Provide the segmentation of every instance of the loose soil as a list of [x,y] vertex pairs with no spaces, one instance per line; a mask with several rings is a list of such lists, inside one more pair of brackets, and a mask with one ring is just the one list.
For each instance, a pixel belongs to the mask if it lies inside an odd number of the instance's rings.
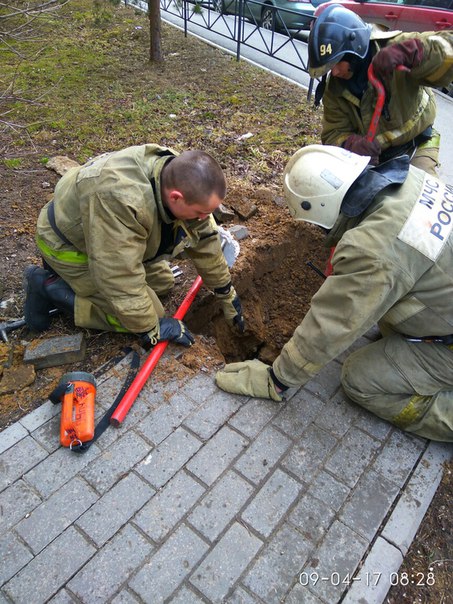
[[[163,381],[177,377],[182,382],[199,371],[210,372],[231,361],[255,358],[271,363],[307,312],[312,297],[322,283],[322,277],[306,264],[310,261],[324,271],[328,253],[319,229],[292,220],[282,198],[281,176],[285,163],[298,147],[317,141],[320,130],[320,116],[303,99],[304,93],[295,86],[243,63],[239,66],[227,55],[169,27],[164,27],[165,65],[160,67],[149,66],[131,45],[146,29],[146,17],[123,7],[110,8],[114,17],[111,24],[104,25],[104,34],[111,29],[112,61],[106,78],[104,103],[133,106],[129,97],[116,101],[111,98],[112,83],[129,78],[132,89],[142,87],[145,101],[147,80],[156,80],[161,94],[176,81],[184,82],[185,89],[212,95],[212,115],[192,109],[174,131],[174,139],[167,133],[161,137],[151,131],[146,139],[128,138],[82,140],[80,129],[70,124],[59,132],[39,130],[17,143],[14,130],[7,131],[3,152],[5,158],[21,158],[20,166],[12,168],[10,164],[0,163],[0,210],[3,226],[0,237],[2,251],[0,320],[22,317],[24,301],[22,274],[27,265],[41,263],[34,242],[36,220],[40,209],[51,196],[60,175],[45,167],[42,158],[63,154],[80,163],[88,158],[87,147],[92,154],[143,142],[161,142],[179,150],[192,147],[204,148],[219,159],[227,175],[229,187],[225,205],[233,214],[222,226],[244,225],[249,235],[240,242],[240,254],[232,270],[233,282],[242,300],[247,329],[243,336],[234,336],[226,326],[212,293],[202,288],[186,317],[186,323],[197,339],[190,351],[170,345],[168,359],[163,368],[157,368],[152,378]],[[128,346],[138,347],[134,335],[102,333],[75,328],[70,319],[60,316],[54,319],[50,330],[41,335],[31,334],[24,328],[8,333],[9,342],[0,344],[2,380],[0,384],[0,431],[43,403],[66,371],[80,370],[94,372]],[[400,571],[426,573],[433,566],[436,578],[435,585],[423,588],[411,585],[392,588],[387,598],[388,604],[403,602],[452,602],[449,586],[452,567],[452,464],[445,470],[443,482]],[[32,342],[56,336],[80,333],[84,334],[87,346],[84,361],[36,371],[19,391],[4,387],[23,366],[24,348]],[[186,259],[177,262],[183,271],[174,290],[163,302],[169,315],[175,312],[195,277],[193,268]],[[274,121],[283,110],[282,98],[293,103],[296,117],[278,124],[280,140],[274,141]],[[229,101],[225,106],[219,96],[215,76],[224,81],[237,79],[236,89],[228,91]],[[253,144],[239,137],[251,129],[262,132],[262,137]],[[118,30],[127,16],[135,38],[118,35]],[[73,111],[80,99],[65,98],[61,101],[69,115]],[[88,33],[80,25],[73,34],[87,43]],[[264,113],[262,100],[266,96],[274,112]],[[115,130],[115,123],[104,124],[105,137]],[[73,15],[69,5],[64,14],[69,23]],[[197,131],[203,118],[205,139]],[[240,95],[250,96],[247,107]],[[73,2],[76,7],[87,3]]]

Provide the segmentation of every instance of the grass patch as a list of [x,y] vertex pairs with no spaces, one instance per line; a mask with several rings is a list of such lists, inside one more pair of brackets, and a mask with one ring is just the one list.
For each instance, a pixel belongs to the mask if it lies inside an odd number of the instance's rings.
[[[27,149],[27,157],[33,157],[32,146],[38,157],[65,154],[82,163],[95,154],[132,145],[154,142],[170,146],[179,151],[188,148],[202,148],[216,156],[230,173],[246,177],[255,182],[269,182],[278,175],[279,183],[285,162],[297,148],[319,140],[320,115],[307,104],[304,90],[243,61],[239,63],[230,55],[163,23],[162,40],[165,62],[158,66],[148,61],[148,20],[145,14],[128,7],[89,0],[73,0],[55,13],[42,16],[37,25],[37,40],[19,45],[20,61],[17,54],[2,52],[5,58],[2,84],[13,81],[21,99],[7,107],[7,120],[16,126],[3,131],[9,156],[14,157],[17,149]],[[249,132],[254,136],[245,140],[240,137]]]

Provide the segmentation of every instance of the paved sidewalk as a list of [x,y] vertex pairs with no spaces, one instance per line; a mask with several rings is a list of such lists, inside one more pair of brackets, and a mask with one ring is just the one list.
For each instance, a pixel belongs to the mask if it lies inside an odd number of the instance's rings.
[[[284,405],[226,394],[216,388],[212,375],[201,372],[188,382],[159,384],[151,377],[120,428],[110,427],[85,455],[59,447],[59,407],[48,402],[0,434],[0,603],[136,602],[185,604],[224,603],[350,604],[382,602],[441,479],[443,461],[452,457],[453,447],[405,435],[346,400],[338,384],[342,357],[325,368],[313,381],[294,393]],[[123,383],[127,366],[125,362],[98,378],[98,416],[109,407]]]

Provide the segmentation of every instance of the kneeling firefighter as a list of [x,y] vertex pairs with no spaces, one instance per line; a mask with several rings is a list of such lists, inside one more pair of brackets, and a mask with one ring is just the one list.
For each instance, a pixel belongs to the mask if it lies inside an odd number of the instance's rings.
[[160,298],[171,290],[175,281],[167,259],[183,253],[191,259],[205,286],[213,290],[222,308],[227,323],[241,333],[244,329],[241,303],[231,282],[231,275],[221,247],[220,235],[211,213],[222,203],[226,193],[226,179],[218,162],[206,152],[190,149],[179,154],[168,148],[149,143],[98,156],[79,167],[68,170],[57,184],[53,198],[42,210],[38,219],[36,241],[44,262],[44,268],[33,266],[26,270],[26,286],[25,319],[29,329],[41,332],[50,326],[49,310],[55,308],[70,315],[77,326],[95,329],[139,334],[145,349],[165,339],[189,347],[195,340],[182,321],[166,316]]
[[453,187],[409,164],[409,158],[405,155],[374,167],[369,164],[371,159],[334,146],[313,145],[300,149],[290,160],[284,172],[284,192],[293,218],[318,225],[328,231],[327,247],[337,246],[332,261],[333,271],[313,298],[310,309],[271,367],[257,360],[229,364],[215,376],[217,385],[225,391],[280,401],[288,388],[304,385],[325,365],[343,352],[377,323],[383,337],[351,354],[343,364],[341,381],[346,394],[355,402],[399,427],[420,436],[441,441],[453,441],[453,205]]

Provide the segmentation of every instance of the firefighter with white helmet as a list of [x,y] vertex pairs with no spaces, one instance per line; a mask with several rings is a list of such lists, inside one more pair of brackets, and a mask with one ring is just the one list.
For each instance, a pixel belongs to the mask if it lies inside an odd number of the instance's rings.
[[[432,87],[447,87],[453,79],[453,34],[451,30],[417,33],[394,31],[388,32],[364,23],[360,17],[342,5],[330,4],[313,22],[308,41],[309,74],[314,78],[322,78],[316,92],[315,104],[323,100],[323,121],[321,139],[323,144],[340,146],[355,153],[372,156],[372,162],[376,164],[405,153],[410,156],[412,164],[434,175],[439,162],[440,135],[433,127],[436,114],[436,102]],[[385,104],[378,125],[377,135],[372,141],[366,137],[376,103],[376,90],[368,79],[368,66],[373,65],[375,75],[384,83],[386,95]]]
[[451,301],[453,290],[453,187],[410,165],[406,155],[375,167],[369,164],[370,159],[333,146],[311,145],[296,152],[289,162],[284,174],[284,192],[291,214],[295,219],[310,222],[328,230],[326,246],[336,246],[332,261],[333,271],[313,298],[310,309],[271,367],[257,360],[229,364],[215,376],[217,385],[225,391],[281,401],[287,388],[303,386],[325,365],[347,349],[377,323],[383,337],[353,352],[344,363],[341,380],[345,391],[352,400],[399,427],[420,436],[441,441],[453,441],[453,307]]

